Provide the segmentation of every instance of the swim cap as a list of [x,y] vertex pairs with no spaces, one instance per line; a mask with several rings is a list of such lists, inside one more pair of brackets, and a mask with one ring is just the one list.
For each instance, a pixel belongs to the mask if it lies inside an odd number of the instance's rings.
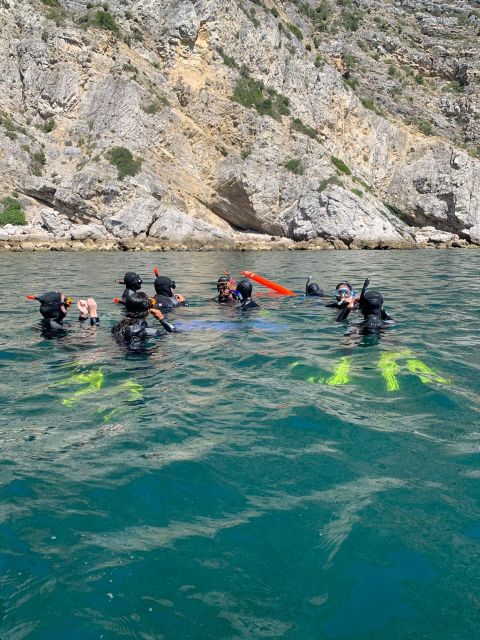
[[240,295],[242,299],[247,299],[251,297],[252,291],[252,285],[250,281],[246,279],[242,279],[237,285],[237,291]]
[[365,292],[360,304],[360,308],[361,312],[365,315],[380,315],[381,313],[383,302],[383,298],[382,294],[378,291],[372,291],[374,290]]
[[320,288],[318,284],[314,283],[310,283],[307,287],[306,293],[310,296],[322,296],[325,292]]
[[123,284],[129,289],[136,291],[140,289],[143,282],[141,278],[137,273],[133,272],[127,272],[124,277]]
[[61,292],[55,291],[45,293],[41,296],[37,296],[36,298],[40,303],[40,312],[45,319],[58,320],[63,320],[66,314],[66,307],[65,302],[62,302],[62,296]]
[[176,288],[175,282],[169,278],[165,276],[158,276],[154,281],[154,285],[156,293],[163,296],[172,297],[174,292],[171,290]]
[[128,316],[141,318],[147,316],[149,312],[150,306],[150,301],[146,294],[142,292],[135,292],[128,297],[125,302],[126,311]]

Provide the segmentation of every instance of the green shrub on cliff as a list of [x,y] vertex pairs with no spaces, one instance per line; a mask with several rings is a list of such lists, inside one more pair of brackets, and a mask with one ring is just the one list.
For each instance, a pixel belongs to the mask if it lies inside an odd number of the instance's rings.
[[273,118],[278,119],[281,115],[290,115],[289,103],[289,99],[278,93],[272,88],[267,88],[262,81],[258,81],[250,77],[247,70],[243,69],[240,76],[237,81],[231,100],[240,104],[247,108],[255,108],[260,115],[268,115]]
[[337,170],[346,175],[351,175],[351,171],[347,165],[340,159],[333,156],[331,156],[331,161],[333,165],[337,168]]
[[116,166],[118,173],[118,179],[121,180],[126,176],[135,176],[140,170],[142,163],[142,158],[135,159],[129,149],[122,147],[113,147],[108,153],[108,159],[112,165]]
[[108,30],[114,33],[118,33],[119,30],[114,18],[107,10],[98,10],[95,14],[91,21],[91,25],[105,30]]
[[331,185],[343,187],[343,184],[340,179],[336,176],[332,176],[330,177],[322,180],[319,184],[317,191],[321,193]]
[[300,160],[301,159],[296,158],[292,158],[284,163],[284,167],[291,172],[297,175],[303,175],[304,173],[304,169],[303,165]]
[[0,228],[7,224],[22,226],[27,224],[26,218],[19,201],[11,197],[6,197],[2,199],[3,210],[0,214]]
[[43,171],[43,168],[46,163],[46,158],[43,150],[35,152],[31,154],[31,168],[32,174],[38,177],[42,175]]
[[313,128],[309,127],[309,126],[304,124],[302,120],[298,118],[294,118],[292,121],[291,126],[292,129],[301,133],[308,136],[313,139],[317,139],[317,131]]

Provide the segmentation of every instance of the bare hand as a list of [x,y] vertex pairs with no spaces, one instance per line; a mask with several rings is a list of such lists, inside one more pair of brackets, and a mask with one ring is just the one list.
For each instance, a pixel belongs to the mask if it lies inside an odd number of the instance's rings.
[[162,320],[164,319],[164,315],[160,310],[153,308],[151,310],[150,308],[150,312],[156,319],[160,320]]
[[77,307],[79,310],[82,317],[88,317],[89,312],[87,304],[87,301],[83,299],[79,299],[77,302]]
[[97,317],[97,305],[96,301],[92,298],[88,298],[87,303],[88,308],[88,312],[91,318],[93,318]]

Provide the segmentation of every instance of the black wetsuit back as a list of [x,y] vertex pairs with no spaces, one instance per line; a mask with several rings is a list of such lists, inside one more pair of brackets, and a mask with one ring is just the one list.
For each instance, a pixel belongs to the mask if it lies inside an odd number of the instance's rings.
[[163,330],[150,327],[145,319],[141,318],[142,319],[131,320],[127,319],[123,320],[112,328],[112,333],[118,342],[121,342],[130,346],[141,343],[150,338],[159,336],[163,334]]
[[158,309],[164,313],[167,313],[177,307],[181,305],[175,296],[168,296],[160,294],[156,294],[154,298],[155,302],[154,307]]
[[257,308],[259,308],[259,306],[254,300],[250,298],[247,298],[242,300],[238,308],[241,311],[245,311]]
[[122,297],[121,299],[124,304],[128,298],[133,294],[137,292],[136,291],[132,289],[126,288],[123,292]]

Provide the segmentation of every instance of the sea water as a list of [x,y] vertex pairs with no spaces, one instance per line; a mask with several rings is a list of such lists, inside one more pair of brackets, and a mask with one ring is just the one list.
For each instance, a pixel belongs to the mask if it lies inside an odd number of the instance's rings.
[[[478,636],[480,553],[479,295],[480,254],[471,250],[399,252],[157,253],[1,253],[0,422],[1,453],[0,512],[0,608],[2,640],[185,639],[200,640],[278,638],[297,640],[361,639],[376,640],[469,640]],[[366,275],[384,296],[386,308],[398,323],[377,340],[358,334],[356,313],[342,326],[320,298],[280,297],[255,284],[253,293],[261,308],[247,315],[214,303],[216,278],[226,269],[236,278],[248,268],[302,293],[309,274],[330,294],[345,277],[359,290]],[[181,330],[150,342],[142,353],[125,353],[109,334],[123,310],[112,301],[123,289],[113,281],[129,269],[141,273],[145,291],[153,293],[153,267],[174,279],[190,305],[170,315]],[[95,296],[102,324],[98,330],[78,325],[76,309],[70,311],[71,328],[66,338],[46,340],[38,330],[38,303],[25,300],[25,296],[59,288],[75,298]]]

